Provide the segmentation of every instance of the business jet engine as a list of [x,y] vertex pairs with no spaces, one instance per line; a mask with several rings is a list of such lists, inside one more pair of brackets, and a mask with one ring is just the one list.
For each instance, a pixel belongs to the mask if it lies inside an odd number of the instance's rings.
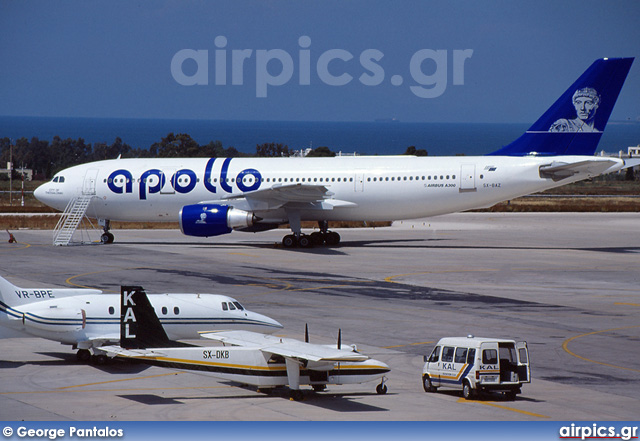
[[211,204],[194,204],[185,206],[179,212],[179,222],[182,233],[186,235],[200,237],[207,237],[220,235],[229,233],[235,229],[241,229],[250,227],[260,219],[252,213],[234,208],[227,205]]

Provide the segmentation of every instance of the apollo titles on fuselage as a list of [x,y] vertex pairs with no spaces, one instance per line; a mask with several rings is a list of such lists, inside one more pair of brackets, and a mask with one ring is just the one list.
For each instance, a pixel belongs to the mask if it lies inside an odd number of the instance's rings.
[[[230,184],[235,183],[240,191],[247,192],[257,190],[263,181],[261,173],[257,169],[250,168],[240,171],[235,178],[228,178],[229,165],[233,158],[225,158],[221,168],[219,182],[221,188],[228,193],[232,193],[233,189]],[[139,184],[139,200],[147,199],[148,194],[160,193],[167,183],[166,176],[162,170],[154,168],[143,172],[138,180]],[[131,172],[125,169],[119,169],[112,172],[107,179],[107,186],[114,194],[133,193],[134,180]],[[179,170],[170,178],[169,183],[177,193],[185,194],[194,190],[198,181],[196,173],[190,169],[184,168]],[[207,163],[204,172],[204,186],[211,193],[217,193],[217,186],[213,184],[212,176],[213,168],[216,158],[210,158]],[[245,183],[245,177],[251,177]],[[124,179],[116,179],[120,176]]]

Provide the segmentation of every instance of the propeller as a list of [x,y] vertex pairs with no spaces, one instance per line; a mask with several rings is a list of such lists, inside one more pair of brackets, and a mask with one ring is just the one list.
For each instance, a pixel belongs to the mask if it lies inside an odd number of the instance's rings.
[[339,329],[337,345],[337,349],[341,350],[341,329]]
[[305,343],[309,343],[309,337],[308,324],[305,324]]

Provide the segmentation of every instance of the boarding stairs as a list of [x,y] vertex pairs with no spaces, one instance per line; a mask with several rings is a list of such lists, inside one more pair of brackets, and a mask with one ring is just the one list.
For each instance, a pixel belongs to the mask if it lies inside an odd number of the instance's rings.
[[[72,239],[85,215],[89,205],[94,195],[86,195],[84,194],[75,198],[71,199],[61,216],[54,230],[54,237],[53,244],[57,246],[67,246],[71,244],[85,243],[83,233],[83,239],[79,242],[72,242]],[[87,218],[90,225],[95,229],[91,223]]]

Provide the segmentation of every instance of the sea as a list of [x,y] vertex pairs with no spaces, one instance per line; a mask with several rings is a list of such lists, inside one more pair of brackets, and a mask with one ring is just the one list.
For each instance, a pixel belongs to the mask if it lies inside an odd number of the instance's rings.
[[[34,137],[51,142],[54,137],[78,139],[82,138],[87,143],[101,143],[112,144],[118,137],[134,148],[146,149],[170,133],[187,133],[202,146],[212,141],[220,141],[224,148],[233,147],[244,153],[255,153],[256,145],[266,143],[282,143],[295,151],[326,146],[332,151],[344,154],[373,155],[385,155],[402,154],[410,146],[426,150],[430,156],[467,155],[482,155],[494,151],[516,139],[528,128],[530,124],[468,123],[420,123],[391,120],[363,122],[269,121],[184,120],[160,119],[74,118],[0,116],[0,138],[8,137],[14,142],[23,137],[29,140]],[[640,144],[640,122],[612,122],[608,123],[597,150],[615,154],[620,151],[627,152],[627,147]]]

